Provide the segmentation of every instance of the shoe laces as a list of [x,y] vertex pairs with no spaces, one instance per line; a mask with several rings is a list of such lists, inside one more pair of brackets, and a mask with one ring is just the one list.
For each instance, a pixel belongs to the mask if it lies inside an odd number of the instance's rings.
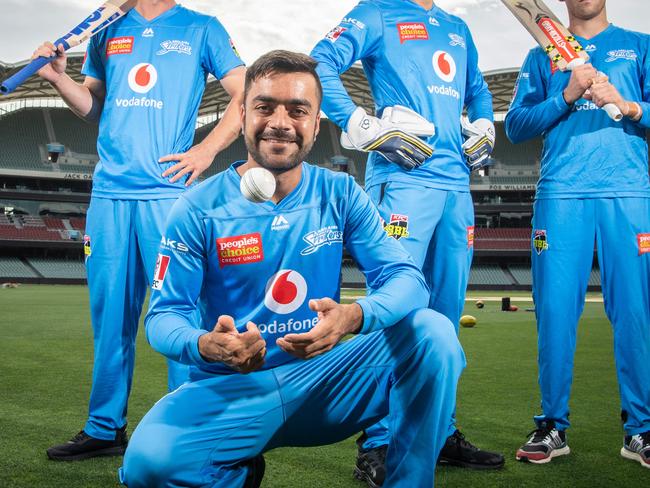
[[466,449],[474,451],[480,450],[470,442],[466,440],[465,436],[457,429],[451,437],[456,445],[461,449]]
[[75,443],[88,437],[88,436],[83,429],[68,441],[68,443]]
[[528,434],[526,437],[531,438],[531,442],[537,443],[542,442],[548,438],[550,439],[552,431],[554,430],[554,427],[546,426],[539,428],[535,429]]

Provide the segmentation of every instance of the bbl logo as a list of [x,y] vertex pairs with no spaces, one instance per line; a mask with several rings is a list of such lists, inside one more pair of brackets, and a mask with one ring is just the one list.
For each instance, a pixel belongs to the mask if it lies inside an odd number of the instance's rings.
[[91,239],[89,235],[84,235],[83,238],[83,242],[84,254],[86,258],[90,256],[92,251],[91,248]]
[[534,230],[533,237],[533,248],[539,256],[543,251],[548,250],[548,246],[547,235],[546,230]]
[[407,238],[409,235],[408,228],[408,224],[409,218],[407,215],[395,214],[391,214],[390,220],[388,223],[384,223],[383,227],[387,235],[397,240],[401,238]]

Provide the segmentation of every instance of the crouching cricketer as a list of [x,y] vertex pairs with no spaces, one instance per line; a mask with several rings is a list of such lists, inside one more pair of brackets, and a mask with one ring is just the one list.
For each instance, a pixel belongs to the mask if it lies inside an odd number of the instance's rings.
[[[437,456],[446,438],[448,422],[454,407],[457,381],[466,361],[450,320],[427,307],[428,291],[423,276],[402,246],[384,233],[376,208],[350,177],[303,163],[318,133],[322,92],[314,60],[303,55],[277,50],[261,57],[247,70],[244,103],[241,113],[248,157],[180,197],[168,217],[166,236],[178,244],[172,248],[161,247],[146,324],[147,336],[153,347],[171,359],[190,365],[191,381],[163,398],[148,412],[133,434],[119,475],[128,487],[259,487],[264,471],[263,452],[282,446],[313,446],[341,441],[391,413],[392,423],[387,460],[386,487],[432,487]],[[344,245],[360,266],[367,279],[369,295],[351,304],[339,304],[339,276]],[[277,187],[271,201],[260,204],[248,202],[239,191],[241,177],[248,169],[262,166],[273,173]],[[191,322],[197,307],[201,313],[200,324]],[[357,336],[339,344],[348,334]]]

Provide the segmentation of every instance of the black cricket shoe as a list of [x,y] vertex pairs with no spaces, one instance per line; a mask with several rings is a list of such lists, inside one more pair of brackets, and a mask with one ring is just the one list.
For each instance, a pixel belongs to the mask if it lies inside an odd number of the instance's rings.
[[635,435],[626,435],[624,441],[624,445],[621,449],[620,453],[622,457],[639,462],[644,468],[650,468],[650,430],[643,433]]
[[244,484],[243,488],[259,488],[261,484],[265,471],[265,460],[262,453],[254,458],[247,461],[243,464],[249,467],[248,473]]
[[458,429],[452,435],[447,438],[438,458],[438,464],[443,465],[449,465],[480,470],[499,469],[503,467],[505,462],[504,457],[500,454],[488,451],[482,450],[471,444]]
[[114,440],[103,440],[92,437],[82,430],[66,443],[52,447],[47,450],[47,455],[51,460],[64,461],[74,461],[103,456],[120,456],[124,454],[128,444],[128,439],[126,431],[126,425],[124,427],[116,431],[116,436]]
[[356,463],[353,474],[356,479],[363,481],[371,488],[380,488],[384,482],[386,474],[385,464],[388,445],[384,445],[374,448],[363,450],[362,446],[367,437],[364,432],[361,437],[357,440],[358,451]]

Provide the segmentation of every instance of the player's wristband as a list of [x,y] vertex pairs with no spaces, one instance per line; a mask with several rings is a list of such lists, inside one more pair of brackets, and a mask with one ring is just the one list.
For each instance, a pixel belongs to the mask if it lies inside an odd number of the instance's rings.
[[626,106],[627,110],[626,117],[635,122],[637,122],[642,118],[643,112],[642,108],[638,103],[634,102],[626,102]]

